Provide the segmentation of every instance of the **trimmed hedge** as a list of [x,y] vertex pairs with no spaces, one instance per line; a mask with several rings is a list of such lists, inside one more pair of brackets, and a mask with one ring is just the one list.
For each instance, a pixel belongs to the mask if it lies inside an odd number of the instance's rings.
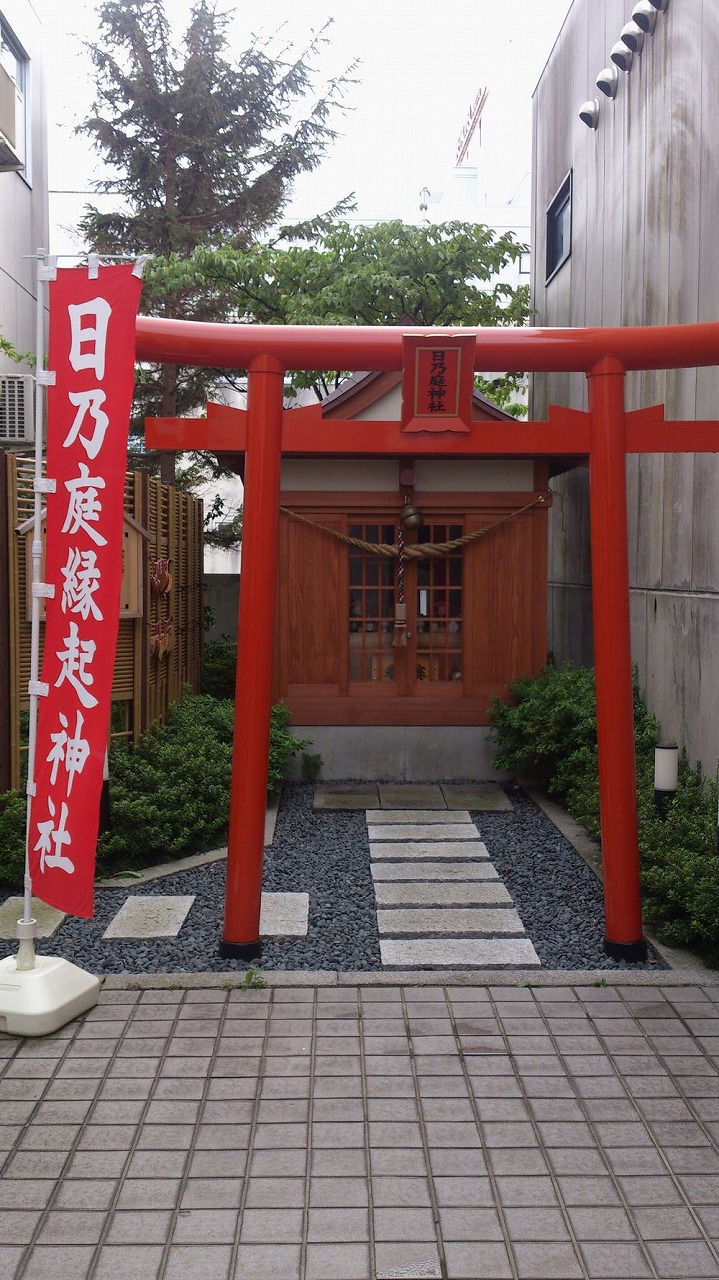
[[[119,744],[110,751],[111,828],[98,841],[97,860],[98,873],[108,875],[119,869],[147,865],[211,848],[225,837],[228,823],[234,710],[234,703],[204,695],[186,695],[173,706],[165,724],[153,726],[133,749]],[[0,884],[16,891],[22,886],[25,837],[25,796],[19,790],[0,796]],[[294,737],[289,730],[290,711],[280,704],[271,711],[268,790],[278,791],[290,757],[309,743]]]

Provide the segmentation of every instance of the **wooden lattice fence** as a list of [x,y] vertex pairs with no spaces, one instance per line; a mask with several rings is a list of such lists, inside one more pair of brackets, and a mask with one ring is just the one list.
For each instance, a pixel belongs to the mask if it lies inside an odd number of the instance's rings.
[[[203,563],[203,503],[137,471],[126,475],[123,590],[113,689],[112,732],[135,741],[152,722],[161,721],[184,687],[199,690],[204,632]],[[34,461],[28,454],[0,454],[0,792],[19,785],[24,735],[21,726],[22,711],[27,710],[31,636],[28,577],[32,570],[31,559]]]

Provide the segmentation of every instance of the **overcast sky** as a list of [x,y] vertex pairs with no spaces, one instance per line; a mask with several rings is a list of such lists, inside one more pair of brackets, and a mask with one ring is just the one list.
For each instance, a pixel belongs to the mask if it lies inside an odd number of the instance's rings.
[[[384,0],[380,3],[336,0],[332,6],[312,0],[296,0],[290,5],[238,7],[232,29],[233,48],[244,48],[260,17],[271,16],[262,30],[269,34],[286,21],[286,31],[301,47],[311,29],[320,29],[331,12],[334,19],[321,71],[336,73],[358,58],[357,83],[347,89],[348,112],[336,122],[341,135],[319,170],[298,182],[291,214],[298,217],[318,212],[353,190],[357,197],[357,218],[364,221],[400,216],[419,220],[422,189],[441,189],[453,165],[457,139],[478,88],[489,88],[487,111],[498,145],[486,148],[487,180],[497,203],[506,202],[525,180],[530,167],[531,94],[572,0],[513,0],[511,7],[492,0],[467,0],[461,5],[441,6],[433,0]],[[88,113],[92,100],[92,70],[80,40],[96,38],[95,5],[82,0],[38,0],[48,36],[51,190],[73,191],[86,189],[93,165],[86,140],[72,137],[73,126]],[[51,216],[56,223],[74,223],[83,203],[82,195],[53,196]],[[166,11],[177,17],[178,39],[190,6],[183,0],[167,0]],[[64,252],[72,244],[55,228],[51,250]]]

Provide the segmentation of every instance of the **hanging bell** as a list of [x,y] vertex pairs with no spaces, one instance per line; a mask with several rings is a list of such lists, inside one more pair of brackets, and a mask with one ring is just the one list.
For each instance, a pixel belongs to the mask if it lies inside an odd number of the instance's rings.
[[400,517],[401,523],[405,529],[417,529],[421,528],[424,522],[424,518],[420,509],[411,503],[407,503],[402,510]]

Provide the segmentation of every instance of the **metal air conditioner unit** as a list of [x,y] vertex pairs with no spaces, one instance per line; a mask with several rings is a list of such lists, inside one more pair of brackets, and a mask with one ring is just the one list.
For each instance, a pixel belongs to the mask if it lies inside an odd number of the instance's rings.
[[18,91],[15,83],[5,69],[0,65],[0,172],[19,170],[23,168],[24,164],[16,150],[17,140],[16,121],[17,117]]
[[34,440],[34,402],[33,387],[34,379],[30,376],[0,376],[0,446],[8,444],[31,444]]

